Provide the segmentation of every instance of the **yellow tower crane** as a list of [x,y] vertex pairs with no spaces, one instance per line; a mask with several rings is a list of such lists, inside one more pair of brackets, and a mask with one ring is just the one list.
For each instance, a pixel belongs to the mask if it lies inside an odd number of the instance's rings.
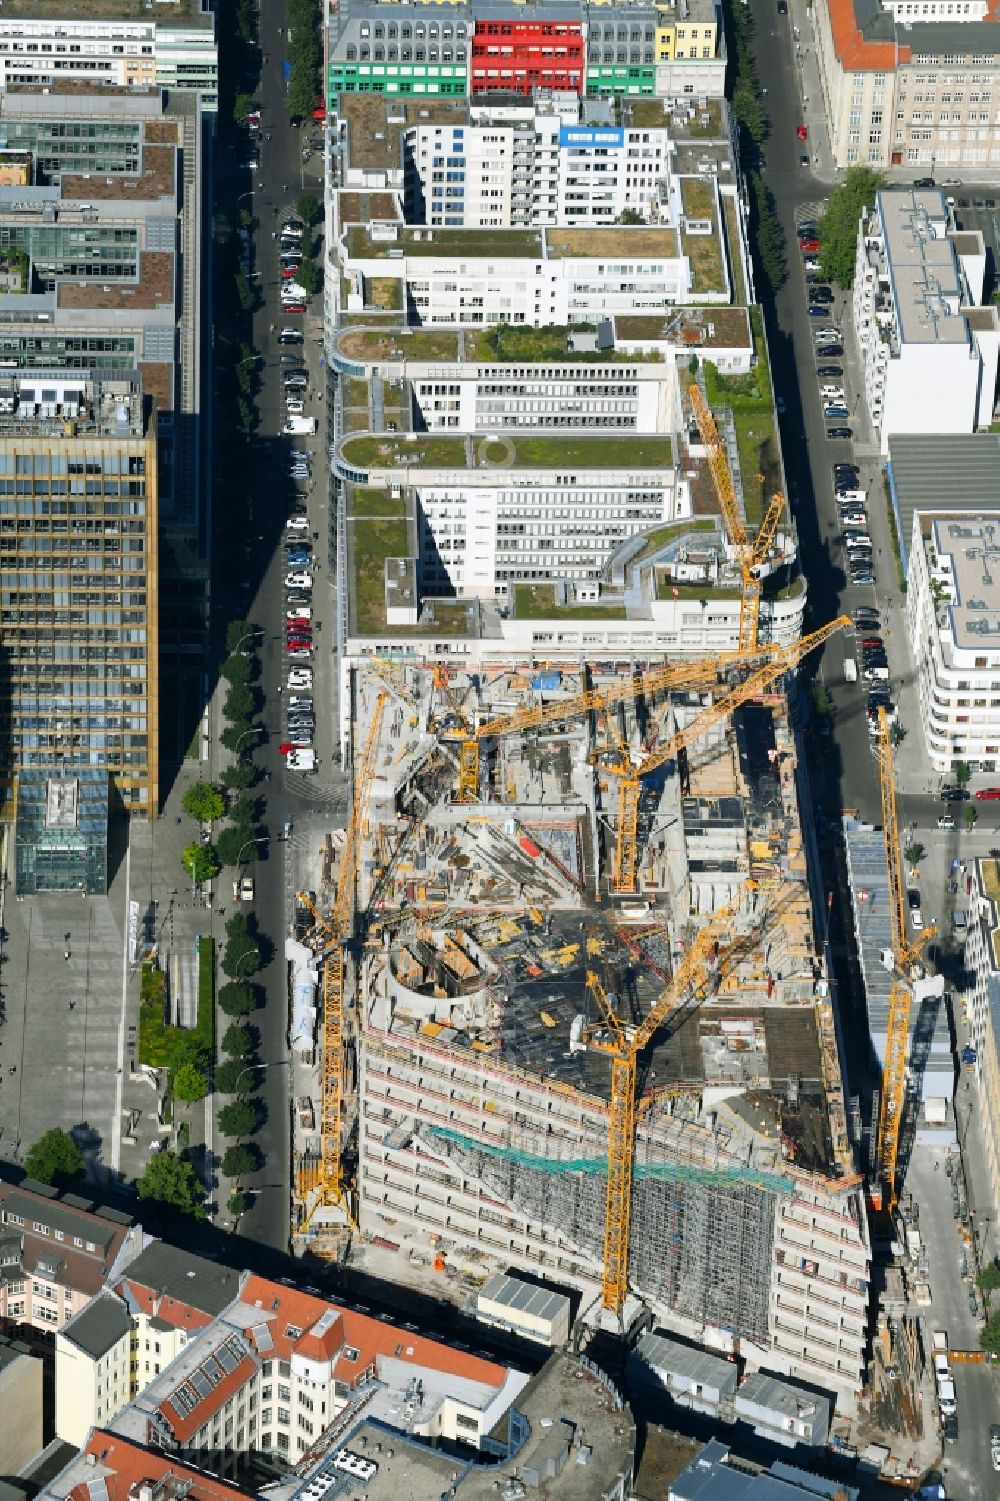
[[879,1115],[877,1151],[877,1179],[871,1195],[875,1208],[881,1208],[884,1189],[890,1214],[897,1201],[897,1163],[904,1103],[913,979],[922,949],[937,930],[931,924],[909,942],[906,933],[906,908],[890,724],[885,708],[880,709],[876,747],[879,765],[885,851],[888,874],[891,952],[885,957],[892,967],[889,1013]]
[[355,885],[361,846],[362,821],[375,771],[380,726],[389,693],[382,691],[375,702],[360,761],[355,767],[353,801],[340,859],[335,898],[328,921],[323,921],[308,902],[330,942],[323,968],[323,1011],[321,1045],[321,1148],[318,1172],[301,1173],[298,1188],[307,1205],[301,1229],[306,1230],[319,1208],[348,1207],[342,1158],[343,1112],[345,946],[352,936],[355,906]]
[[608,1151],[602,1283],[603,1306],[619,1314],[627,1294],[636,1121],[641,1108],[637,1099],[638,1066],[641,1055],[678,1008],[703,999],[727,963],[731,963],[746,946],[759,940],[755,932],[724,942],[725,935],[730,934],[739,903],[739,897],[716,912],[697,934],[678,964],[671,980],[640,1024],[632,1026],[618,1017],[597,976],[589,973],[586,981],[601,1013],[601,1022],[584,1032],[587,1045],[608,1053],[611,1058],[611,1095],[609,1104]]
[[759,618],[762,588],[761,571],[771,550],[775,534],[786,504],[783,495],[774,495],[755,539],[751,542],[741,513],[727,457],[712,413],[697,384],[689,385],[689,395],[703,444],[707,451],[709,467],[729,540],[734,550],[742,581],[739,638],[740,650],[755,651],[758,644]]
[[602,689],[591,689],[576,695],[487,720],[474,727],[467,725],[446,728],[441,735],[442,741],[460,741],[459,802],[477,801],[479,794],[479,746],[483,740],[513,735],[580,718],[593,710],[605,709],[662,691],[713,686],[726,665],[741,654],[731,653],[691,662],[679,662],[634,674]]
[[698,714],[685,726],[651,752],[637,765],[628,755],[615,762],[601,761],[603,768],[619,777],[617,839],[613,864],[613,886],[617,892],[627,894],[636,892],[638,861],[638,815],[642,780],[731,715],[738,707],[763,693],[778,679],[838,631],[852,625],[849,617],[841,616],[789,646],[767,648],[765,660],[742,681]]

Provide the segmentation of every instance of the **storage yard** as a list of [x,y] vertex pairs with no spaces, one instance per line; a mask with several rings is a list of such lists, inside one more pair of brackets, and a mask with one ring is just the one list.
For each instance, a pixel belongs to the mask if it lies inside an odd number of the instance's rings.
[[[849,1406],[860,1387],[870,1265],[864,1204],[847,1142],[836,1038],[815,928],[798,813],[795,748],[784,697],[774,692],[721,717],[640,785],[634,883],[622,891],[616,766],[622,773],[704,711],[707,682],[693,692],[642,691],[628,664],[593,664],[582,674],[499,664],[476,675],[371,662],[353,672],[355,816],[341,859],[357,862],[355,938],[336,960],[323,919],[304,938],[328,971],[344,964],[341,1063],[334,1109],[339,1200],[314,1188],[331,1157],[312,1121],[324,1118],[323,1027],[298,1059],[296,1093],[311,1105],[300,1113],[298,1249],[341,1255],[355,1217],[354,1256],[371,1244],[440,1274],[440,1288],[460,1300],[499,1267],[525,1267],[582,1290],[582,1313],[593,1323],[627,1324],[646,1303],[667,1326],[715,1347],[834,1388]],[[633,1107],[616,1154],[617,1070],[632,1048]],[[335,880],[310,898],[317,915],[332,910]],[[616,1244],[624,1257],[617,1283],[607,1268]]]

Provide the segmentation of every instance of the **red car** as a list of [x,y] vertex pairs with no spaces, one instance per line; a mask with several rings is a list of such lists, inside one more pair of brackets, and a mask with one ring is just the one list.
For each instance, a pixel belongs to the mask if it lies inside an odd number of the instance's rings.
[[1000,787],[988,787],[976,791],[975,796],[978,800],[995,800],[1000,799]]
[[282,303],[282,314],[305,314],[306,310],[305,304],[297,303]]
[[808,134],[807,127],[801,124],[796,127],[796,137],[801,141],[806,141]]
[[808,239],[801,239],[799,242],[801,252],[808,254],[817,252],[820,248],[820,240],[813,238]]
[[282,267],[282,275],[283,279],[293,279],[297,274],[300,268],[301,262],[294,264],[290,264]]
[[319,102],[312,111],[312,118],[320,122],[325,122],[326,118],[326,108],[324,102]]

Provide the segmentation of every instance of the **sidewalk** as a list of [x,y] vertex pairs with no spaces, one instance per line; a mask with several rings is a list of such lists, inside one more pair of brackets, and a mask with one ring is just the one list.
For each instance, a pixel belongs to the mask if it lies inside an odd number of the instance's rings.
[[838,174],[831,150],[826,110],[820,79],[811,9],[803,0],[791,0],[789,19],[792,26],[793,47],[798,69],[798,87],[802,120],[808,131],[808,142],[814,178],[833,184]]

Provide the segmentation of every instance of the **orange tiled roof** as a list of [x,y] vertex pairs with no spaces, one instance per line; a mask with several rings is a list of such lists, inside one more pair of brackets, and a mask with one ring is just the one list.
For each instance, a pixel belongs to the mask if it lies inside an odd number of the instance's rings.
[[[382,1358],[392,1358],[494,1387],[501,1386],[507,1374],[506,1367],[347,1308],[337,1308],[337,1316],[319,1336],[312,1332],[323,1315],[335,1307],[321,1298],[252,1274],[243,1290],[242,1301],[252,1307],[258,1305],[267,1324],[277,1358],[289,1360],[293,1353],[313,1360],[335,1360],[337,1377],[352,1384]],[[359,1352],[356,1359],[346,1360],[343,1353],[347,1347]],[[289,1329],[303,1332],[289,1335]]]
[[[245,1494],[237,1488],[156,1452],[150,1451],[101,1429],[94,1429],[83,1452],[94,1454],[102,1467],[109,1472],[106,1477],[109,1501],[128,1501],[131,1488],[146,1479],[155,1483],[170,1477],[190,1485],[189,1501],[245,1501]],[[91,1501],[88,1486],[84,1481],[69,1492],[67,1501]]]
[[892,71],[901,63],[910,62],[911,47],[890,42],[868,42],[857,24],[854,0],[827,0],[834,50],[845,72],[876,71]]
[[[182,1413],[169,1397],[160,1402],[158,1410],[169,1425],[177,1441],[182,1444],[192,1437],[217,1410],[254,1375],[258,1368],[257,1363],[250,1355],[246,1355],[232,1371],[228,1373],[187,1413]],[[179,1381],[178,1389],[186,1384],[190,1387],[190,1382]]]

